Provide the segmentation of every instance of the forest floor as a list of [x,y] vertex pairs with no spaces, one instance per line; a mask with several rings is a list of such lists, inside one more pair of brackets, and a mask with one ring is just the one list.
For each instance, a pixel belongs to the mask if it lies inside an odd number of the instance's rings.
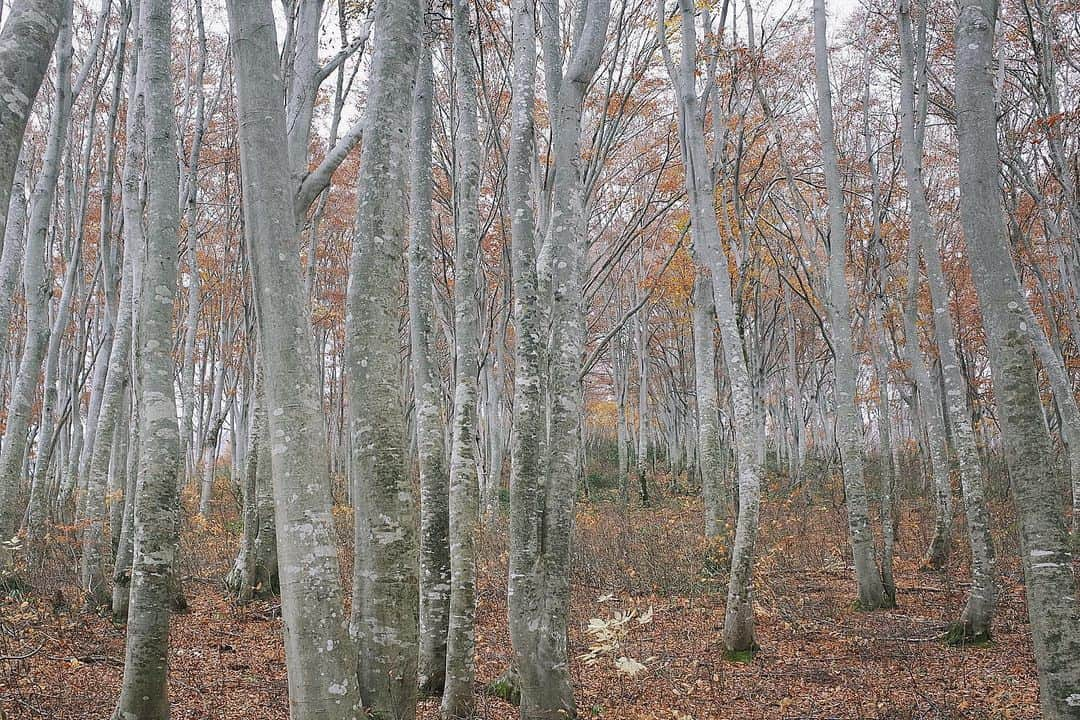
[[[951,648],[940,641],[946,623],[960,614],[967,585],[967,552],[960,522],[955,527],[952,561],[946,571],[921,571],[920,560],[928,539],[927,509],[906,504],[895,567],[899,605],[894,611],[856,612],[843,505],[836,493],[818,498],[808,507],[802,496],[787,496],[774,488],[764,500],[754,585],[759,651],[747,663],[723,660],[721,642],[729,547],[701,536],[701,503],[670,492],[650,507],[624,511],[615,502],[585,501],[579,504],[574,560],[571,632],[572,671],[580,717],[619,720],[700,720],[776,718],[904,718],[1037,719],[1037,683],[1010,505],[1000,501],[994,511],[998,542],[999,602],[993,628],[994,642],[983,647]],[[187,522],[183,538],[188,611],[173,616],[170,644],[170,689],[174,720],[286,720],[287,698],[280,620],[275,601],[236,607],[225,595],[220,579],[231,563],[238,535],[234,509],[213,514],[209,522]],[[101,720],[110,716],[122,677],[123,630],[106,618],[78,610],[73,544],[62,548],[31,582],[32,590],[0,599],[0,719]],[[477,661],[480,682],[489,683],[507,668],[511,656],[505,605],[506,571],[505,519],[490,526],[481,544]],[[635,610],[617,649],[590,665],[578,657],[590,650],[589,619],[607,620]],[[478,698],[478,719],[516,718],[515,707],[486,694]],[[645,668],[632,677],[615,668],[620,656],[640,662]],[[437,700],[426,700],[419,715],[425,720],[438,718]],[[222,507],[235,504],[224,487]]]

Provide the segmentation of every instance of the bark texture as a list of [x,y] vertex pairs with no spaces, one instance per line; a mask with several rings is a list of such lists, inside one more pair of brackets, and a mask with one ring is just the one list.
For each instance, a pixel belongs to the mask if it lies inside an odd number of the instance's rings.
[[70,0],[19,0],[13,4],[5,17],[0,36],[0,237],[4,233],[12,188],[28,118],[49,64],[61,25],[69,10]]
[[408,270],[411,364],[416,412],[416,427],[420,482],[420,565],[418,687],[424,695],[440,694],[444,686],[450,594],[450,575],[448,502],[449,484],[444,444],[445,418],[434,350],[432,242],[432,127],[434,80],[430,45],[425,40],[420,57],[413,99],[410,178],[410,203],[409,263]]
[[468,0],[453,0],[453,64],[456,103],[454,200],[456,249],[454,257],[454,330],[455,388],[450,469],[449,526],[451,581],[445,686],[442,703],[443,718],[469,718],[474,711],[476,581],[475,540],[479,510],[477,461],[478,385],[478,336],[479,318],[476,281],[480,236],[478,203],[480,160],[477,115],[477,75],[473,45],[474,33]]
[[816,89],[825,179],[828,197],[829,247],[828,279],[830,328],[835,358],[835,401],[837,420],[837,441],[840,448],[847,505],[849,537],[855,567],[859,608],[872,611],[890,604],[875,557],[874,535],[869,515],[869,506],[863,472],[863,441],[856,404],[857,368],[851,324],[852,320],[850,296],[846,279],[847,239],[842,182],[835,140],[826,40],[825,0],[814,0]]
[[956,27],[956,91],[961,225],[968,245],[972,272],[986,329],[992,375],[1014,502],[1017,509],[1029,617],[1039,675],[1042,717],[1051,720],[1078,717],[1080,705],[1080,610],[1059,493],[1048,474],[1053,466],[1053,452],[1042,408],[1034,362],[1024,326],[1023,298],[1006,239],[1006,230],[999,192],[1000,155],[998,151],[993,72],[993,43],[997,4],[988,0],[962,0]]
[[[7,415],[0,457],[0,538],[8,539],[17,531],[22,516],[22,483],[28,431],[40,374],[50,334],[49,304],[54,282],[51,263],[47,257],[48,236],[71,112],[71,91],[70,82],[72,47],[70,17],[71,5],[66,3],[61,6],[65,15],[61,23],[56,50],[58,79],[42,166],[33,188],[23,264],[23,285],[26,302],[26,337],[7,407]],[[5,31],[18,18],[13,12],[4,27]],[[6,210],[8,199],[6,192],[0,199]]]
[[967,533],[972,555],[972,586],[959,622],[962,639],[989,639],[995,599],[994,574],[994,550],[985,495],[983,471],[967,405],[967,387],[957,355],[955,333],[937,235],[927,201],[922,174],[922,158],[921,133],[917,132],[915,92],[916,84],[925,96],[925,89],[921,81],[924,72],[915,72],[922,58],[916,60],[908,4],[905,0],[897,6],[901,54],[901,122],[902,158],[911,209],[911,238],[922,250],[934,313],[934,334],[943,374],[945,402],[958,464],[965,511]]
[[138,66],[145,90],[147,213],[145,264],[140,291],[138,335],[140,352],[139,374],[140,466],[135,500],[133,553],[123,685],[114,717],[118,720],[165,720],[170,716],[167,686],[169,621],[171,581],[178,549],[177,524],[178,504],[179,436],[173,380],[175,371],[172,350],[174,302],[177,290],[178,250],[178,185],[171,63],[171,2],[167,0],[143,0],[141,10],[142,57]]
[[232,0],[227,3],[236,76],[242,177],[245,190],[244,215],[256,304],[260,356],[264,362],[270,455],[288,677],[290,713],[293,720],[352,720],[360,715],[353,649],[347,634],[327,464],[327,442],[317,379],[312,327],[301,267],[292,206],[293,191],[288,168],[277,156],[286,143],[283,89],[272,10],[268,0]]
[[413,88],[421,42],[422,14],[418,0],[380,0],[376,10],[375,47],[364,115],[364,133],[357,190],[358,206],[347,299],[345,368],[348,375],[350,466],[354,494],[356,559],[354,564],[351,633],[357,644],[361,697],[370,713],[381,720],[408,720],[415,715],[417,653],[418,581],[415,499],[406,461],[406,426],[400,394],[399,323],[400,308],[399,283],[404,242],[405,186]]

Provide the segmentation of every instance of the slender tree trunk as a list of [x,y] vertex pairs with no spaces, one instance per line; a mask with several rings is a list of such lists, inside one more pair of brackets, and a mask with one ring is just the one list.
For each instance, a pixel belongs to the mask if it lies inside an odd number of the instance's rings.
[[451,592],[445,687],[441,711],[444,718],[466,718],[472,715],[474,707],[473,687],[475,680],[475,612],[476,580],[475,541],[479,511],[476,445],[477,425],[478,330],[479,322],[476,279],[480,238],[478,198],[479,188],[479,134],[476,113],[478,107],[476,70],[473,45],[474,33],[468,0],[453,0],[453,55],[456,103],[454,202],[456,246],[454,258],[454,314],[455,390],[450,471],[449,524],[451,575]]
[[243,466],[243,517],[244,525],[241,546],[231,571],[224,581],[241,605],[255,598],[270,596],[281,591],[277,558],[276,533],[267,414],[265,408],[265,394],[262,370],[258,369],[261,361],[256,359],[256,374],[251,391],[247,451]]
[[[536,54],[535,28],[528,2],[513,2],[513,100],[508,178],[508,193],[511,215],[517,354],[512,452],[509,609],[511,637],[521,681],[521,716],[526,720],[547,720],[575,715],[567,652],[570,542],[580,458],[582,396],[580,382],[585,335],[582,292],[585,251],[585,223],[580,158],[581,113],[586,89],[598,67],[610,15],[610,4],[605,0],[590,0],[577,6],[576,32],[564,68],[559,1],[548,0],[542,5],[544,61],[551,118],[554,177],[552,206],[539,267],[535,253],[535,220],[530,202],[529,183],[533,159],[533,114]],[[543,319],[541,303],[550,303],[550,316]],[[550,334],[540,329],[550,319]],[[546,360],[547,378],[540,377]]]
[[1080,703],[1080,611],[1057,485],[1048,478],[1053,452],[1044,419],[1030,343],[1024,329],[1023,297],[1007,245],[998,181],[1000,170],[993,75],[993,44],[997,4],[988,0],[962,0],[956,27],[956,93],[959,160],[960,216],[987,335],[991,370],[1013,496],[1017,510],[1029,617],[1040,680],[1040,703],[1044,719],[1076,718]]
[[934,314],[934,334],[942,369],[946,406],[959,468],[968,536],[972,554],[972,585],[959,625],[953,628],[958,640],[980,640],[988,638],[995,600],[994,573],[994,551],[985,496],[983,471],[967,405],[967,388],[957,355],[956,342],[946,282],[932,217],[929,210],[922,178],[922,157],[921,134],[916,129],[915,77],[914,68],[916,64],[908,2],[901,2],[898,7],[898,21],[901,53],[901,129],[903,164],[910,199],[912,240],[922,248]]
[[134,405],[130,408],[131,412],[128,445],[128,451],[122,521],[115,553],[112,595],[112,615],[115,622],[126,622],[129,608],[132,564],[134,544],[134,512],[139,476],[140,449],[139,436],[138,399],[133,392]]
[[290,713],[293,720],[353,720],[361,714],[353,650],[347,634],[326,458],[327,442],[318,387],[311,317],[303,280],[293,208],[294,193],[287,165],[278,156],[287,143],[275,24],[269,0],[230,0],[227,5],[237,86],[237,99],[242,181],[245,190],[244,221],[255,297],[260,359],[264,363],[270,457],[288,677]]
[[448,470],[444,453],[445,418],[433,347],[433,331],[432,208],[432,127],[434,80],[430,45],[425,41],[422,47],[413,99],[410,178],[409,295],[411,361],[416,409],[416,425],[420,480],[420,567],[418,686],[424,695],[442,694],[446,671],[446,649],[450,596],[449,522],[448,509]]
[[105,575],[105,563],[106,555],[103,551],[104,536],[101,525],[105,510],[104,498],[108,477],[113,438],[123,413],[129,406],[124,395],[129,381],[131,346],[134,308],[133,296],[138,290],[135,283],[142,273],[136,269],[144,266],[143,249],[138,241],[142,233],[132,232],[124,248],[124,279],[113,344],[107,361],[108,367],[101,409],[98,418],[99,428],[92,453],[87,480],[87,518],[90,522],[83,539],[83,587],[89,592],[88,603],[103,604],[108,601],[108,591],[101,580]]
[[878,383],[877,401],[878,411],[878,431],[880,440],[881,496],[880,522],[882,530],[882,545],[881,576],[886,595],[895,604],[896,588],[893,572],[895,549],[894,519],[896,514],[894,499],[897,474],[897,468],[893,460],[893,426],[890,408],[890,391],[885,334],[884,316],[879,302],[871,300],[875,329],[869,329],[873,334],[873,361]]
[[[201,452],[202,460],[202,478],[200,491],[199,514],[204,517],[208,516],[213,494],[216,467],[217,448],[221,426],[225,418],[225,413],[221,403],[224,389],[224,374],[225,370],[223,361],[219,360],[215,364],[213,390],[210,398],[211,410]],[[222,328],[220,339],[221,347],[224,347],[225,337],[225,332]]]
[[[31,198],[32,204],[28,223],[23,275],[24,294],[26,301],[26,339],[7,409],[7,416],[0,456],[0,538],[9,539],[17,529],[22,517],[21,488],[28,430],[39,377],[49,338],[49,302],[52,292],[52,262],[47,262],[48,234],[71,109],[70,68],[72,49],[69,3],[62,8],[65,14],[56,48],[58,79],[48,137],[40,171]],[[8,199],[6,194],[0,198],[6,208]],[[5,28],[17,19],[13,13]]]
[[1077,403],[1072,384],[1061,358],[1050,342],[1035,316],[1026,297],[1023,297],[1022,309],[1025,317],[1025,328],[1038,357],[1046,372],[1061,418],[1061,431],[1068,453],[1072,499],[1072,533],[1074,544],[1080,542],[1080,408]]
[[[758,451],[761,435],[753,405],[753,393],[734,304],[728,260],[723,248],[716,216],[714,187],[705,143],[704,118],[695,82],[697,42],[694,8],[690,0],[680,0],[679,7],[682,22],[680,59],[678,66],[670,55],[665,38],[660,36],[662,53],[679,100],[679,124],[682,137],[686,189],[690,206],[696,253],[701,257],[712,276],[713,296],[721,338],[735,424],[735,448],[738,467],[738,510],[725,616],[724,641],[726,651],[733,653],[756,649],[752,600],[752,571],[760,502],[761,456]],[[663,27],[664,7],[662,0],[657,0],[656,19]]]
[[861,609],[872,610],[890,605],[876,562],[874,540],[863,473],[863,442],[856,402],[857,369],[851,323],[850,297],[846,279],[847,236],[842,183],[834,134],[826,41],[825,0],[814,0],[816,88],[824,170],[828,196],[830,321],[836,372],[835,389],[838,443],[840,448],[848,515],[848,527],[858,589],[858,604]]
[[719,425],[718,391],[716,376],[716,350],[714,340],[716,317],[712,283],[707,270],[701,267],[695,281],[692,317],[694,335],[695,383],[697,401],[698,459],[705,505],[705,535],[712,537],[722,534],[730,500],[723,478],[723,461]]
[[904,348],[919,397],[918,405],[925,425],[929,455],[929,463],[935,509],[934,532],[924,556],[923,564],[932,569],[942,569],[947,563],[951,545],[952,515],[952,497],[948,450],[942,416],[940,412],[941,405],[935,386],[931,381],[921,349],[917,323],[917,312],[919,275],[917,239],[913,238],[908,251],[907,300],[904,310],[904,323],[905,331]]
[[180,459],[172,350],[174,304],[177,288],[178,250],[178,184],[171,61],[171,3],[167,0],[143,0],[141,14],[142,56],[139,67],[145,93],[147,210],[146,255],[140,295],[138,328],[140,423],[140,466],[134,512],[134,541],[123,683],[114,719],[167,720],[170,714],[167,688],[169,615],[178,545],[178,498],[176,480]]
[[[3,230],[3,247],[0,259],[0,297],[15,298],[16,286],[20,278],[20,271],[23,265],[24,235],[27,218],[26,177],[26,167],[21,158],[13,182],[7,216],[7,222]],[[16,303],[6,302],[0,304],[0,359],[7,359],[10,340],[10,329],[12,313]]]
[[637,342],[638,380],[638,393],[637,404],[638,416],[635,452],[635,468],[640,500],[643,507],[648,505],[647,467],[649,446],[648,439],[649,423],[648,419],[649,407],[648,386],[649,380],[648,313],[643,311],[638,314]]

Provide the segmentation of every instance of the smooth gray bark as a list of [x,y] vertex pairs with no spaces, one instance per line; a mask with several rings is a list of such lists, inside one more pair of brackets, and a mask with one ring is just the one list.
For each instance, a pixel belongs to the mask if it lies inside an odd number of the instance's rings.
[[874,535],[870,521],[868,502],[863,473],[863,439],[856,405],[857,369],[851,323],[852,319],[850,298],[846,277],[847,253],[847,235],[842,182],[835,140],[826,41],[825,0],[814,0],[816,91],[824,170],[828,199],[829,237],[829,258],[828,271],[830,327],[835,359],[835,403],[837,418],[837,440],[840,448],[847,505],[849,538],[855,567],[859,608],[873,610],[890,605],[875,558]]
[[364,114],[364,133],[357,186],[358,204],[346,307],[345,356],[349,403],[350,466],[355,506],[355,549],[351,633],[357,645],[360,690],[366,709],[379,720],[408,720],[414,716],[417,686],[418,582],[415,497],[407,468],[406,426],[400,393],[399,321],[401,305],[399,282],[404,244],[405,192],[413,88],[421,42],[422,10],[419,0],[380,0],[376,10],[375,47]]
[[695,385],[697,406],[698,460],[705,506],[705,535],[712,537],[722,534],[730,500],[724,480],[723,453],[720,436],[718,386],[716,378],[716,350],[714,336],[716,325],[716,315],[711,278],[702,266],[698,271],[694,287],[692,317],[694,339]]
[[18,0],[12,6],[4,21],[0,35],[0,237],[4,233],[14,177],[19,159],[28,118],[48,67],[62,22],[69,13],[70,0]]
[[931,380],[921,349],[917,323],[919,274],[917,238],[912,237],[908,252],[907,295],[904,311],[904,350],[918,394],[918,405],[926,431],[929,456],[929,464],[934,500],[934,531],[923,559],[924,564],[930,569],[941,569],[946,565],[950,551],[952,530],[952,497],[949,456],[941,410],[941,404],[935,384]]
[[[725,616],[724,647],[731,652],[753,650],[756,646],[752,600],[752,572],[760,503],[761,456],[759,448],[763,428],[758,428],[759,418],[754,411],[751,382],[732,294],[732,281],[716,215],[714,182],[709,167],[705,139],[704,114],[696,85],[697,36],[693,4],[687,0],[680,0],[681,30],[681,51],[678,65],[671,59],[665,36],[660,36],[665,62],[679,100],[678,112],[685,169],[684,181],[690,206],[696,254],[711,273],[713,296],[731,394],[739,488],[738,509]],[[657,0],[656,18],[662,28],[664,13],[663,1]]]
[[244,603],[256,598],[265,597],[280,591],[273,491],[271,476],[271,461],[268,420],[265,408],[264,380],[260,368],[256,370],[248,412],[249,424],[246,453],[243,466],[243,531],[241,545],[232,569],[225,579],[226,586],[235,596],[238,603]]
[[476,441],[478,427],[479,313],[476,279],[480,239],[478,196],[479,192],[480,153],[477,117],[477,73],[473,45],[474,31],[469,0],[453,0],[453,64],[456,112],[454,174],[454,216],[455,226],[454,285],[453,289],[455,380],[449,498],[449,526],[451,582],[445,685],[441,709],[444,718],[468,718],[474,712],[476,583],[475,537],[478,530],[479,507]]
[[134,511],[134,541],[123,683],[114,718],[118,720],[165,720],[170,716],[167,687],[169,619],[172,581],[178,550],[178,497],[176,479],[180,461],[172,350],[174,304],[177,288],[178,250],[178,184],[171,62],[171,0],[143,0],[141,11],[142,56],[138,68],[145,93],[147,213],[145,266],[141,284],[138,323],[139,373],[140,464]]
[[294,195],[288,167],[278,156],[286,141],[283,89],[273,15],[269,0],[231,0],[227,4],[236,77],[242,177],[245,190],[244,216],[256,305],[259,351],[264,366],[277,543],[291,718],[295,720],[351,720],[361,715],[352,645],[347,634],[327,464],[327,442],[318,387],[311,318],[303,280],[292,202]]
[[435,317],[433,305],[432,232],[432,128],[434,81],[430,44],[425,41],[420,56],[413,99],[410,177],[410,215],[408,276],[411,359],[416,416],[417,450],[419,458],[420,492],[420,565],[418,686],[424,695],[442,693],[446,669],[446,643],[450,601],[449,500],[448,471],[444,449],[446,424],[434,350],[433,323]]
[[548,0],[541,6],[544,65],[554,161],[551,208],[541,254],[536,255],[536,225],[530,201],[530,177],[533,160],[536,45],[532,9],[527,2],[514,2],[511,11],[514,28],[511,129],[508,165],[508,195],[511,219],[517,358],[512,449],[509,608],[511,638],[521,685],[521,715],[528,720],[566,717],[575,713],[567,653],[570,548],[575,496],[580,468],[582,397],[580,381],[585,339],[582,291],[586,241],[580,142],[583,104],[586,91],[599,65],[611,10],[608,0],[588,0],[577,5],[568,57],[564,63],[560,2]]
[[[14,176],[7,213],[7,223],[3,230],[3,249],[0,258],[0,297],[11,298],[15,296],[16,286],[20,278],[23,261],[27,215],[26,178],[26,164],[20,160],[19,166]],[[0,303],[0,358],[7,358],[10,340],[10,322],[15,302]]]
[[916,106],[914,94],[916,85],[915,58],[908,3],[902,1],[897,8],[901,55],[901,123],[902,157],[911,208],[911,239],[921,247],[934,311],[934,333],[942,370],[946,407],[959,468],[968,537],[972,555],[972,585],[957,629],[961,630],[959,639],[983,639],[989,636],[995,599],[994,572],[994,550],[985,495],[983,470],[967,405],[967,388],[957,355],[956,339],[941,256],[922,178],[922,160],[921,133],[916,130]]
[[1080,705],[1080,609],[1059,492],[1049,475],[1054,465],[1049,431],[1045,423],[1034,362],[1026,332],[1022,293],[1008,247],[999,188],[1000,158],[997,143],[993,47],[997,3],[990,0],[962,0],[956,26],[956,95],[959,162],[960,217],[987,336],[991,371],[1014,503],[1017,509],[1029,618],[1039,676],[1042,717],[1051,720],[1078,717]]
[[[71,113],[71,89],[70,84],[72,48],[69,3],[62,6],[68,15],[62,22],[56,49],[58,76],[61,80],[57,84],[42,166],[32,192],[23,265],[23,284],[26,307],[26,338],[7,408],[7,417],[0,457],[0,538],[8,539],[15,533],[21,520],[23,506],[19,501],[28,440],[27,435],[40,373],[50,333],[49,304],[53,288],[52,264],[48,257],[48,238],[60,169]],[[6,208],[8,197],[0,197]]]

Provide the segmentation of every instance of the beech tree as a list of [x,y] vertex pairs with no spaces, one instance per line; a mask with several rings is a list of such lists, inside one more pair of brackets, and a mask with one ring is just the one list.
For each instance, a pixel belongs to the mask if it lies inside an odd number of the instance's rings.
[[266,369],[266,411],[270,437],[256,440],[256,463],[260,444],[268,443],[274,489],[274,511],[289,680],[290,714],[295,718],[356,718],[360,712],[360,698],[356,683],[356,662],[347,630],[337,553],[334,549],[330,491],[324,461],[326,441],[314,377],[311,322],[305,298],[291,202],[292,195],[288,169],[274,158],[274,151],[284,145],[285,117],[280,101],[282,84],[277,62],[277,40],[270,5],[259,0],[237,0],[228,4],[233,56],[237,71],[237,92],[241,150],[241,167],[249,200],[245,205],[246,237],[257,309],[260,354]]
[[[265,2],[0,0],[0,558],[1,716],[156,718],[236,713],[304,719],[627,716],[653,712],[660,698],[678,715],[858,714],[857,699],[918,716],[967,711],[1060,718],[1076,715],[1080,645],[1069,525],[1080,523],[1080,258],[1075,7],[1043,0],[963,0],[958,13],[916,0],[776,6],[685,0],[457,0],[441,8],[419,0]],[[775,684],[808,663],[844,680],[841,692]],[[93,678],[48,693],[49,676]],[[913,672],[895,679],[897,642]],[[124,671],[109,671],[124,642]]]
[[139,296],[139,375],[136,393],[139,400],[140,435],[138,480],[134,505],[132,559],[123,684],[114,718],[165,718],[170,715],[167,689],[170,598],[178,544],[177,529],[177,480],[180,463],[177,409],[173,387],[174,365],[170,340],[173,334],[173,306],[177,291],[178,253],[178,185],[170,61],[171,5],[167,0],[146,0],[139,9],[141,44],[138,70],[145,106],[146,246]]
[[405,184],[413,89],[421,43],[421,5],[415,0],[385,0],[377,6],[374,51],[364,116],[364,133],[357,184],[358,203],[349,280],[345,334],[349,341],[344,362],[349,374],[349,409],[350,469],[356,514],[351,633],[358,647],[360,692],[364,703],[376,716],[412,718],[416,710],[418,574],[416,546],[416,506],[411,480],[406,470],[405,419],[399,396],[399,343],[398,339],[399,283],[405,233]]
[[1051,453],[1050,441],[1041,407],[1030,343],[1024,328],[1023,298],[1007,244],[1004,218],[998,191],[999,159],[993,73],[993,42],[997,5],[976,0],[964,0],[955,26],[957,129],[961,222],[970,250],[970,263],[987,334],[994,385],[1001,407],[1001,431],[1007,453],[1010,484],[1020,520],[1022,559],[1028,594],[1028,609],[1040,678],[1040,705],[1044,718],[1072,718],[1080,702],[1075,691],[1080,684],[1080,668],[1075,661],[1080,653],[1076,582],[1072,572],[1063,517],[1051,483],[1046,482],[1045,473]]

